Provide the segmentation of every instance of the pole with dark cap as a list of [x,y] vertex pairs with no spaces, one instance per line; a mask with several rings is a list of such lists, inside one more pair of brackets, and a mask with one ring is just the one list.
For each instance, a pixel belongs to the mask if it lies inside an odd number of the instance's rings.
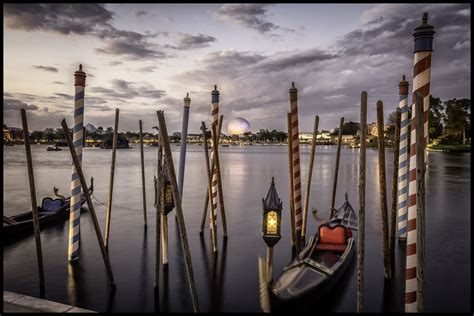
[[184,100],[182,125],[181,136],[181,143],[179,163],[179,189],[181,198],[182,200],[183,194],[184,178],[185,166],[187,138],[188,122],[189,118],[189,114],[191,99],[189,98],[189,94],[188,92]]
[[[428,137],[428,128],[429,106],[430,84],[431,56],[433,49],[433,35],[435,34],[434,27],[428,23],[428,14],[424,12],[421,24],[415,30],[414,35],[414,61],[413,84],[413,99],[410,141],[410,148],[408,198],[407,239],[406,263],[405,312],[415,312],[418,310],[417,293],[420,281],[417,278],[417,248],[424,247],[421,245],[417,245],[417,185],[416,187],[417,176],[416,172],[417,168],[416,152],[417,144],[416,146],[417,133],[424,133],[424,148],[426,148]],[[416,119],[416,94],[421,96],[423,100],[423,128],[417,128]]]
[[[70,207],[69,242],[68,245],[68,257],[69,261],[76,261],[79,257],[79,249],[80,231],[81,185],[76,168],[73,163],[72,168],[71,190]],[[79,69],[74,73],[75,81],[75,92],[74,115],[73,140],[74,148],[78,157],[79,163],[82,164],[83,132],[84,97],[85,82],[86,76],[85,72],[82,71],[82,64],[80,64]]]
[[398,185],[398,202],[397,206],[398,228],[397,227],[399,240],[406,241],[407,209],[408,187],[408,148],[409,150],[408,141],[408,125],[409,121],[408,116],[408,90],[409,84],[405,79],[405,74],[399,84],[399,108],[401,112],[399,158]]
[[[428,143],[428,130],[429,108],[430,85],[431,69],[431,57],[433,49],[434,27],[428,23],[428,13],[423,13],[422,22],[415,30],[414,35],[414,62],[413,85],[413,93],[417,92],[421,94],[423,98],[423,128],[425,147]],[[425,153],[425,164],[426,162],[426,151]],[[415,102],[413,97],[413,103]]]
[[[213,197],[213,201],[211,204],[211,212],[214,218],[214,225],[217,221],[217,206],[218,184],[216,171],[215,167],[211,170],[212,174],[212,182],[211,193]],[[219,92],[215,84],[214,89],[211,93],[212,111],[211,113],[212,117],[211,126],[218,123],[219,103]],[[211,152],[211,161],[215,159],[213,154],[215,153]]]
[[290,98],[291,118],[292,134],[292,148],[293,170],[294,199],[295,224],[297,243],[298,244],[301,237],[302,227],[302,213],[301,180],[300,162],[299,141],[298,116],[298,97],[297,95],[298,91],[295,87],[294,82],[292,82],[292,86],[289,90]]
[[384,279],[390,280],[391,278],[389,244],[389,232],[387,208],[386,183],[385,153],[384,134],[383,109],[383,102],[379,100],[377,102],[377,118],[378,150],[379,188],[380,186],[379,192],[381,211],[382,235],[382,245],[384,269]]

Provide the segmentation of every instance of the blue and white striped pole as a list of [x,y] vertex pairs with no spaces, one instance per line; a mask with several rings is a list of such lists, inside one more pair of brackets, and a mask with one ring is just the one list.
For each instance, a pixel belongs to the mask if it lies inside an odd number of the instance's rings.
[[[81,187],[80,179],[74,164],[72,166],[71,192],[70,205],[70,217],[69,238],[68,255],[69,261],[76,261],[79,257],[79,245],[80,229]],[[85,80],[86,76],[85,72],[82,71],[82,65],[79,65],[79,70],[75,72],[75,93],[74,116],[73,139],[73,143],[80,162],[82,162],[83,130],[84,97]]]
[[397,210],[398,222],[398,236],[399,240],[406,241],[408,210],[408,167],[409,163],[408,156],[408,125],[409,121],[408,114],[408,90],[409,84],[405,79],[405,74],[399,84],[399,107],[401,111],[400,139],[399,150],[398,193],[398,206]]
[[189,93],[186,94],[188,95],[184,98],[183,117],[182,123],[181,140],[180,156],[179,163],[179,176],[178,183],[181,200],[182,200],[183,195],[184,177],[185,167],[186,149],[186,145],[188,125],[190,105],[191,100],[189,97]]

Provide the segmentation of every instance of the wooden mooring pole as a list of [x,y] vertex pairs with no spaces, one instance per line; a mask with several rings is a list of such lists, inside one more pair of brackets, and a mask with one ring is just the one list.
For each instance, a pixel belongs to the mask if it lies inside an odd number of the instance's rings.
[[158,291],[159,289],[159,280],[160,260],[160,256],[161,228],[161,217],[164,212],[163,207],[164,203],[163,188],[163,179],[162,160],[163,156],[162,143],[158,133],[158,145],[157,174],[157,178],[155,178],[155,196],[156,218],[156,229],[155,252],[155,290]]
[[259,281],[259,290],[260,306],[263,312],[266,313],[270,313],[271,311],[270,297],[268,291],[268,285],[267,280],[268,276],[267,266],[265,263],[264,259],[260,257],[258,257],[258,261]]
[[36,197],[35,183],[34,176],[32,159],[29,135],[27,118],[25,109],[21,109],[21,116],[25,149],[26,153],[27,167],[30,190],[30,194],[32,210],[33,225],[36,245],[37,258],[39,274],[40,288],[40,297],[44,297],[45,291],[45,283],[43,261],[41,241],[40,235],[40,231],[38,209]]
[[[205,203],[203,211],[202,220],[201,218],[200,234],[202,235],[204,230],[208,207],[209,209],[209,192],[207,192],[211,189],[208,187],[205,194]],[[223,115],[219,116],[218,127],[219,132],[218,135],[218,139],[220,139],[221,129],[222,127]],[[211,169],[212,171],[215,167],[215,161],[213,157],[212,156],[211,163]]]
[[155,291],[159,291],[159,287],[160,253],[160,241],[161,243],[160,236],[161,234],[160,211],[162,199],[161,190],[161,186],[158,185],[158,178],[154,177],[155,200],[156,216],[156,223],[155,246],[155,283],[154,285]]
[[273,272],[272,273],[273,262],[273,247],[271,247],[267,246],[267,281],[269,284],[272,282],[273,276],[272,278]]
[[383,106],[383,102],[379,100],[377,103],[377,119],[378,147],[378,151],[379,183],[380,189],[379,194],[381,211],[383,252],[384,272],[384,278],[390,281],[391,277],[390,264],[389,241],[389,233],[387,209],[386,183],[385,160],[384,130]]
[[340,153],[342,142],[342,135],[343,131],[344,117],[341,117],[340,122],[338,140],[336,157],[336,161],[334,177],[332,196],[330,213],[330,217],[334,216],[335,210],[335,203],[337,187],[338,172],[339,166],[340,157]]
[[144,154],[143,145],[143,139],[142,124],[142,120],[139,120],[139,136],[140,144],[141,164],[142,185],[143,204],[144,218],[144,223],[145,229],[147,226],[146,198],[145,177]]
[[[201,126],[203,136],[204,144],[204,148],[206,167],[208,182],[208,188],[212,188],[212,175],[209,163],[208,143],[207,138],[205,122],[202,122],[202,128]],[[217,248],[216,227],[215,222],[211,211],[210,216],[210,227],[212,244],[213,252],[217,254]],[[211,203],[211,206],[214,201],[214,198],[210,189],[207,190],[208,194],[208,199]]]
[[295,223],[294,195],[293,176],[293,166],[292,147],[293,149],[292,142],[292,132],[291,117],[291,113],[287,113],[288,135],[288,155],[289,189],[290,200],[289,203],[290,208],[291,230],[291,239],[292,247],[295,248],[297,244],[296,228]]
[[[215,163],[216,176],[218,184],[218,189],[219,201],[220,211],[222,219],[221,218],[223,229],[223,236],[226,240],[228,236],[227,233],[227,229],[225,212],[224,199],[222,185],[222,179],[220,165],[219,155],[218,151],[219,143],[219,136],[217,132],[217,124],[212,124],[212,129],[213,151],[213,155]],[[221,122],[223,116],[221,114]]]
[[359,218],[358,235],[358,261],[357,284],[357,312],[362,313],[364,310],[364,278],[365,256],[365,204],[366,160],[366,147],[367,125],[367,92],[363,91],[361,94],[360,127],[360,142],[359,165],[359,213],[358,220]]
[[110,176],[109,189],[108,200],[108,204],[106,214],[106,218],[105,241],[105,247],[108,252],[108,250],[110,231],[111,211],[112,207],[113,187],[114,179],[115,163],[117,144],[118,127],[119,117],[119,110],[117,107],[115,114],[115,119],[113,139],[112,158]]
[[392,208],[391,212],[390,235],[390,257],[391,275],[394,276],[395,274],[395,244],[397,225],[396,225],[398,205],[397,206],[398,196],[398,190],[397,192],[398,184],[399,162],[400,131],[401,129],[401,109],[397,107],[396,114],[395,130],[394,147],[394,159],[392,183]]
[[424,308],[425,294],[424,290],[425,286],[424,268],[425,262],[425,175],[426,171],[425,158],[425,142],[426,138],[421,128],[424,123],[423,97],[419,92],[415,92],[416,112],[416,123],[417,131],[416,135],[417,139],[416,146],[417,146],[416,153],[416,172],[417,192],[416,197],[417,201],[416,208],[417,218],[416,222],[417,228],[417,232],[416,236],[417,240],[417,249],[416,253],[417,257],[417,262],[416,275],[418,283],[417,304],[417,308],[418,312],[424,312]]
[[163,146],[164,156],[167,161],[168,171],[172,188],[173,198],[176,205],[176,212],[181,244],[184,256],[186,268],[188,284],[190,290],[193,307],[194,312],[199,312],[199,308],[197,294],[195,284],[190,251],[187,236],[179,190],[174,167],[170,145],[168,137],[167,129],[163,111],[157,111],[157,113],[159,124],[159,130]]
[[313,137],[311,147],[309,165],[307,173],[307,183],[304,197],[303,220],[301,237],[304,242],[305,237],[307,222],[307,216],[309,204],[309,199],[311,187],[311,182],[314,162],[315,148],[318,129],[319,121],[319,116],[316,115],[314,124]]
[[163,213],[161,213],[161,219],[162,233],[161,237],[162,247],[162,262],[164,266],[167,266],[169,261],[168,258],[169,251],[168,242],[168,235],[169,237],[168,230],[168,215]]
[[112,271],[108,254],[105,248],[104,241],[101,233],[100,228],[91,198],[88,189],[82,170],[81,165],[76,152],[69,130],[68,126],[64,118],[61,123],[69,148],[72,158],[75,167],[81,183],[83,194],[85,195],[89,210],[94,226],[99,245],[106,269],[108,274],[112,289],[115,289],[115,285]]

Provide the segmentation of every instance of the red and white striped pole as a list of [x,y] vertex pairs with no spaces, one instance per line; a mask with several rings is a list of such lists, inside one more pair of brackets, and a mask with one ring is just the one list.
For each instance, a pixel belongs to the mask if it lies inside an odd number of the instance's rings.
[[294,195],[295,221],[296,232],[297,240],[301,239],[302,224],[301,181],[300,163],[299,142],[298,116],[297,95],[298,90],[295,87],[294,82],[292,82],[292,86],[289,90],[290,98],[291,115],[292,139],[292,152]]
[[[217,232],[217,202],[218,188],[217,171],[216,166],[212,171],[212,186],[211,191],[213,198],[213,202],[211,206],[211,210],[214,217],[214,228],[216,234]],[[218,124],[219,104],[219,96],[220,94],[218,90],[216,84],[211,94],[212,98],[211,100],[212,102],[212,124]],[[213,152],[211,152],[211,162],[214,158]]]
[[[417,192],[416,172],[417,168],[416,159],[416,134],[422,132],[424,135],[425,149],[427,144],[428,132],[429,98],[431,58],[433,42],[434,27],[428,24],[428,14],[424,12],[421,24],[415,30],[414,35],[414,63],[413,86],[413,101],[415,101],[415,92],[421,93],[423,100],[423,127],[416,128],[416,116],[415,105],[412,106],[411,135],[409,170],[409,186],[408,209],[407,236],[406,261],[406,277],[405,300],[405,312],[418,312],[418,304],[417,293],[421,280],[417,277],[417,233],[417,202],[416,198]],[[419,247],[424,245],[418,245]]]
[[401,111],[400,143],[399,148],[398,195],[398,203],[397,207],[398,219],[398,236],[399,240],[406,241],[407,209],[408,187],[408,127],[409,120],[408,115],[408,90],[409,84],[405,79],[405,74],[402,79],[399,84],[399,107]]

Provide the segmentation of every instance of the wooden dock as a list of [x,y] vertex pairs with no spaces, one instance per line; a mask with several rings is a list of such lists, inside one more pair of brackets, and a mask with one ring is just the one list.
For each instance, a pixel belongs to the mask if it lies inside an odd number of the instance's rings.
[[97,313],[94,311],[88,310],[72,306],[43,299],[41,299],[24,295],[6,291],[4,291],[3,306],[3,312],[8,313],[33,313],[35,312],[40,313],[44,312],[51,313]]

